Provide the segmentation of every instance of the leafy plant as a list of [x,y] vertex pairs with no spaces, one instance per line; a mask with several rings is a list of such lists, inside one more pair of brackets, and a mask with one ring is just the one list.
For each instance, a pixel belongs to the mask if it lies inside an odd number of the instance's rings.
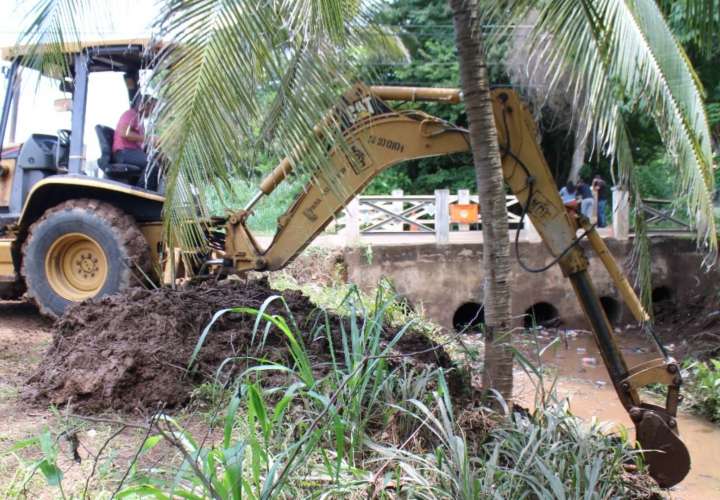
[[562,402],[554,402],[538,408],[533,413],[515,412],[506,417],[495,415],[493,426],[489,427],[479,454],[469,453],[470,441],[456,421],[447,392],[443,389],[434,394],[434,408],[414,400],[412,414],[422,426],[428,427],[435,438],[434,447],[424,453],[416,453],[395,447],[372,447],[376,451],[396,463],[407,493],[412,497],[465,499],[486,498],[612,498],[631,496],[637,485],[627,482],[623,476],[624,464],[636,462],[639,453],[631,447],[626,436],[610,436],[607,428],[593,422],[586,424],[568,412],[567,405]]
[[16,442],[7,453],[11,453],[15,454],[21,450],[31,448],[39,448],[42,456],[25,467],[25,474],[19,485],[18,490],[23,491],[32,478],[35,476],[38,471],[40,472],[49,486],[57,488],[61,497],[65,497],[62,486],[63,474],[57,463],[59,450],[56,437],[53,436],[49,429],[45,429],[43,432],[36,436]]
[[692,361],[686,366],[684,376],[686,383],[684,394],[689,395],[690,403],[692,408],[712,421],[716,422],[720,422],[720,360],[716,359],[711,359],[706,362],[700,361]]

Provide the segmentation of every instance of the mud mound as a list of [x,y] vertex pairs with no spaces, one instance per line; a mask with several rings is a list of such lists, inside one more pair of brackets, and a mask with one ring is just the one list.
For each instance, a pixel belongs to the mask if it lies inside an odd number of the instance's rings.
[[654,306],[656,325],[656,330],[665,344],[674,344],[677,350],[673,354],[680,359],[690,356],[703,360],[719,357],[720,353],[720,296],[711,291],[706,293],[692,295],[681,301],[667,300],[656,302]]
[[[275,361],[291,363],[285,337],[276,329],[270,330],[261,353],[257,351],[252,339],[256,316],[231,312],[220,319],[207,337],[192,375],[185,370],[204,327],[218,310],[233,307],[260,308],[267,298],[279,293],[270,288],[265,279],[247,283],[232,281],[217,286],[197,285],[178,290],[162,289],[152,291],[137,289],[95,301],[88,301],[72,308],[56,323],[53,342],[37,370],[29,380],[25,396],[31,401],[61,405],[71,402],[74,411],[95,412],[111,409],[129,412],[178,407],[187,402],[194,386],[211,378],[223,361],[230,357],[259,356]],[[327,338],[309,338],[313,323],[319,318],[314,305],[300,292],[290,291],[281,293],[292,312],[315,367],[320,371],[328,369],[330,358]],[[398,355],[425,351],[403,359],[420,366],[431,364],[450,366],[449,356],[421,334],[408,331],[394,349]],[[340,317],[330,316],[330,322],[334,344],[340,349]],[[274,301],[266,311],[271,314],[287,314],[281,301]],[[397,332],[385,327],[384,338],[389,341]],[[230,364],[224,374],[231,377],[234,366]]]

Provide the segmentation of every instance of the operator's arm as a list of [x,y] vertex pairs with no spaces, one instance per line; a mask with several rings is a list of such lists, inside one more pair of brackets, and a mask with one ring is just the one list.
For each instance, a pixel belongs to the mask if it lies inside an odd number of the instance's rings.
[[120,134],[121,138],[125,141],[142,144],[145,140],[145,136],[140,114],[136,109],[132,108],[123,113],[119,118],[116,129]]
[[133,142],[139,143],[143,143],[145,139],[144,135],[134,131],[131,124],[129,124],[122,133],[123,139]]

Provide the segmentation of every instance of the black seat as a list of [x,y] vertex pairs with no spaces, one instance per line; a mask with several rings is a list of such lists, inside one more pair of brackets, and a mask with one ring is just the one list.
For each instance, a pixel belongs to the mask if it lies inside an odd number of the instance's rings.
[[60,129],[58,132],[58,137],[55,155],[55,160],[56,166],[59,170],[64,169],[66,172],[69,162],[69,152],[71,136],[71,131],[66,129]]
[[107,177],[114,180],[125,182],[132,185],[136,184],[143,170],[141,166],[113,162],[112,151],[112,146],[114,135],[114,130],[109,127],[101,125],[97,125],[95,129],[101,149],[101,156],[98,160],[98,167],[103,170]]

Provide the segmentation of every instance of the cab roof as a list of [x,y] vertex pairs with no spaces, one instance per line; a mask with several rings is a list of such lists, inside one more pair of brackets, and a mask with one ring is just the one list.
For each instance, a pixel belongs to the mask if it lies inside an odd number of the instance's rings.
[[[135,38],[94,40],[84,40],[77,42],[70,42],[65,44],[65,52],[68,54],[76,54],[86,49],[97,48],[116,47],[116,48],[137,46],[144,47],[150,46],[150,38],[139,37]],[[0,47],[0,59],[10,60],[27,55],[31,51],[31,46],[27,45],[14,45],[10,46]],[[43,45],[38,48],[42,51]]]
[[[65,52],[68,56],[68,62],[71,74],[75,75],[74,60],[73,55],[83,52],[89,55],[88,72],[116,71],[121,72],[134,72],[149,67],[153,57],[148,57],[148,49],[152,46],[149,38],[129,38],[127,39],[105,40],[88,40],[66,44]],[[23,60],[30,52],[30,46],[14,46],[10,47],[0,48],[0,58],[11,60],[17,60],[23,66]],[[154,52],[160,48],[160,44],[153,44],[150,52]]]

